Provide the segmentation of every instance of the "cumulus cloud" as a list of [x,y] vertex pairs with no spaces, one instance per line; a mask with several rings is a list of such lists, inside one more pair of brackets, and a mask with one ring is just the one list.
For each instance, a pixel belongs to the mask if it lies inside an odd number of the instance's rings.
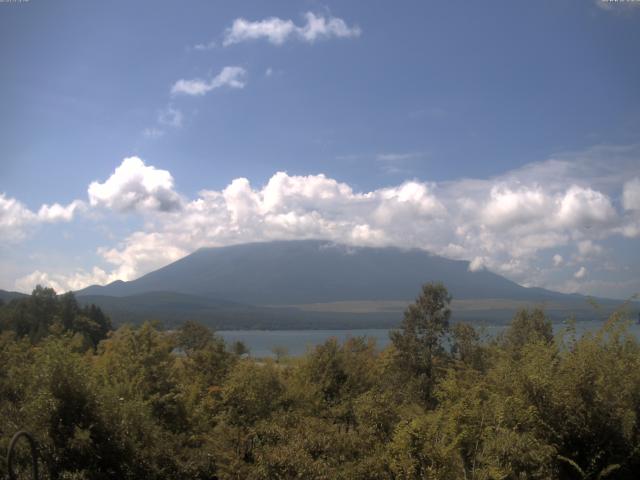
[[579,279],[581,279],[585,277],[587,273],[587,271],[585,267],[583,266],[579,268],[579,270],[574,273],[574,278]]
[[147,166],[139,157],[130,157],[124,159],[121,164],[106,181],[102,183],[95,181],[90,184],[88,190],[90,205],[94,207],[101,207],[123,212],[136,210],[155,211],[172,211],[179,210],[182,205],[180,196],[175,192],[173,178],[169,171],[158,169],[152,166]]
[[295,32],[296,27],[292,20],[285,20],[275,17],[271,17],[260,21],[248,21],[243,18],[239,18],[235,20],[230,28],[225,33],[225,37],[223,43],[225,46],[249,40],[264,38],[276,45],[280,45]]
[[179,210],[182,206],[182,198],[174,191],[173,178],[168,171],[145,165],[139,157],[124,158],[121,164],[107,180],[102,183],[95,181],[90,184],[88,189],[89,205],[81,200],[75,200],[66,205],[58,203],[41,205],[37,211],[33,211],[15,198],[7,197],[5,193],[0,193],[0,244],[10,244],[22,241],[37,227],[46,223],[72,222],[79,212],[86,212],[90,207],[111,209],[120,212],[136,211],[153,212],[167,212]]
[[85,205],[81,200],[76,200],[65,206],[55,202],[53,205],[43,204],[37,212],[32,211],[19,201],[13,198],[7,197],[4,193],[0,193],[0,238],[2,238],[2,243],[14,243],[23,240],[31,229],[42,223],[68,222],[72,220],[76,212],[85,209]]
[[85,203],[79,200],[75,200],[66,206],[63,206],[57,203],[50,205],[46,204],[42,205],[37,214],[38,219],[45,222],[54,222],[63,221],[68,222],[72,220],[76,211],[85,209]]
[[559,254],[554,254],[553,258],[552,258],[554,266],[557,267],[561,266],[564,260],[562,256]]
[[[137,157],[127,158],[104,182],[94,181],[88,190],[90,208],[105,208],[120,212],[138,212],[145,220],[143,228],[112,245],[99,249],[99,255],[110,267],[103,271],[75,272],[69,278],[49,277],[60,285],[78,285],[93,278],[111,281],[117,279],[130,280],[179,258],[201,247],[281,239],[320,238],[336,242],[357,245],[416,247],[451,258],[469,260],[469,270],[490,269],[524,285],[551,286],[560,284],[559,274],[579,286],[589,267],[592,278],[596,275],[588,262],[595,256],[606,257],[608,250],[602,246],[608,238],[640,227],[633,209],[635,182],[638,170],[637,163],[630,162],[607,171],[586,168],[590,160],[582,155],[571,170],[569,160],[552,159],[487,179],[467,179],[437,183],[414,180],[368,191],[360,191],[348,184],[324,175],[293,175],[278,171],[262,185],[254,185],[246,178],[233,179],[224,189],[200,191],[193,199],[184,199],[176,193],[170,172],[146,164]],[[26,224],[35,217],[62,219],[72,217],[77,209],[53,205],[35,214],[15,200],[0,197],[0,226],[9,224],[9,217]],[[554,252],[552,268],[540,261],[540,252]],[[623,198],[619,208],[611,198]],[[565,261],[565,250],[572,257]]]
[[545,219],[548,215],[553,202],[549,195],[542,191],[540,187],[521,187],[517,189],[512,189],[505,185],[492,187],[489,194],[489,198],[482,211],[482,219],[486,224],[501,227],[512,227],[529,224]]
[[54,289],[57,293],[78,290],[92,284],[105,284],[117,279],[114,273],[109,274],[99,267],[95,267],[89,272],[79,270],[69,275],[63,274],[51,274],[37,270],[16,280],[15,287],[18,291],[26,292],[30,292],[38,285],[49,287]]
[[483,270],[485,267],[486,260],[482,257],[474,257],[469,263],[468,270],[472,272]]
[[21,240],[26,235],[25,229],[36,220],[37,216],[29,209],[16,199],[7,197],[3,192],[0,196],[0,233],[3,241],[12,243]]
[[245,87],[247,73],[244,68],[237,66],[227,66],[222,69],[218,75],[207,80],[198,78],[189,80],[181,79],[174,84],[171,89],[171,94],[183,94],[193,96],[201,96],[211,91],[225,86],[231,88],[241,89]]
[[251,21],[241,18],[234,20],[232,26],[225,31],[223,45],[227,46],[242,42],[259,39],[265,39],[275,45],[281,45],[290,38],[297,38],[308,43],[312,43],[320,39],[358,37],[361,33],[361,29],[357,26],[348,26],[344,20],[336,17],[327,17],[308,12],[304,15],[306,23],[300,26],[295,25],[293,21],[289,19],[285,20],[277,17],[271,17],[257,21]]
[[625,210],[636,211],[640,211],[640,178],[637,177],[625,183],[623,188],[622,203]]
[[109,263],[116,267],[107,275],[108,282],[96,282],[84,283],[83,287],[93,283],[107,283],[118,279],[129,280],[136,278],[143,272],[149,272],[177,260],[190,252],[181,247],[178,232],[174,236],[153,232],[135,232],[124,240],[120,247],[99,249],[100,255]]
[[578,243],[578,250],[581,256],[589,256],[601,254],[603,250],[601,246],[595,243],[590,240],[583,240]]
[[565,229],[576,228],[590,228],[594,225],[611,223],[615,221],[617,214],[608,196],[600,192],[588,188],[572,185],[564,191],[558,192],[543,189],[540,185],[512,187],[502,185],[491,187],[488,201],[482,212],[482,218],[485,224],[497,227],[519,228],[523,227],[539,231],[545,228],[550,230],[554,227]]
[[[379,245],[410,243],[415,245],[424,243],[425,234],[435,222],[441,222],[447,211],[433,193],[429,185],[416,182],[407,182],[395,187],[380,189],[364,193],[356,192],[348,185],[322,175],[294,176],[279,171],[261,188],[254,188],[246,178],[234,179],[223,191],[208,190],[200,192],[198,198],[186,204],[181,212],[159,219],[152,231],[136,233],[125,240],[121,246],[102,251],[103,258],[112,264],[122,279],[131,279],[152,268],[157,268],[202,246],[223,245],[253,241],[281,239],[322,238],[354,244]],[[404,226],[409,220],[415,227],[409,232]]]
[[335,37],[340,38],[358,37],[361,33],[361,29],[357,26],[349,27],[344,20],[334,17],[330,17],[326,18],[320,15],[316,15],[310,11],[305,14],[306,24],[297,28],[297,33],[306,41],[312,43],[318,39]]
[[[395,186],[362,192],[356,191],[349,185],[323,175],[296,176],[278,171],[262,187],[256,188],[245,178],[234,179],[225,189],[201,191],[196,199],[184,203],[180,213],[169,213],[123,241],[121,245],[102,251],[104,259],[113,265],[121,279],[131,279],[200,247],[279,239],[322,238],[348,244],[415,247],[453,258],[470,260],[469,269],[473,271],[485,268],[498,272],[524,284],[536,285],[544,275],[537,262],[537,252],[573,244],[584,258],[602,253],[602,247],[594,241],[615,234],[623,221],[606,193],[571,180],[566,184],[543,184],[523,176],[514,177],[513,172],[488,180],[463,180],[438,184],[413,180]],[[567,264],[559,253],[553,257],[554,267]],[[549,168],[557,169],[557,161],[552,161]]]
[[600,192],[587,188],[572,185],[564,195],[560,201],[559,209],[557,216],[560,225],[567,227],[585,227],[589,228],[597,224],[605,224],[613,222],[617,215],[608,196]]

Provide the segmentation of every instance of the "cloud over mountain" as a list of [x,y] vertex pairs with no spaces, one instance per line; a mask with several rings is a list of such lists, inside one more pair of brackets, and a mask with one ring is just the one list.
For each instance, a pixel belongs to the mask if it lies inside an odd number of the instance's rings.
[[[589,171],[584,160],[554,159],[529,165],[490,179],[443,182],[406,181],[396,185],[368,191],[358,191],[348,184],[323,175],[293,175],[278,171],[263,186],[255,186],[246,178],[236,178],[221,190],[203,190],[190,201],[176,192],[172,173],[146,164],[138,157],[129,157],[104,181],[92,182],[88,190],[89,206],[118,213],[135,211],[145,220],[144,227],[119,240],[116,244],[99,248],[99,254],[112,268],[95,270],[95,281],[122,279],[128,280],[169,263],[198,248],[267,240],[320,238],[353,245],[417,247],[451,258],[471,260],[471,270],[487,268],[524,284],[548,286],[549,272],[567,269],[568,287],[575,288],[577,281],[586,277],[585,273],[574,274],[576,261],[587,261],[606,252],[601,243],[607,238],[619,235],[640,236],[635,213],[637,183],[626,163],[616,176],[599,175],[597,161]],[[36,215],[14,200],[0,197],[3,218],[13,217],[23,222]],[[71,218],[75,207],[54,205],[42,208],[38,216],[60,219]],[[70,275],[67,285],[78,285],[79,279],[88,281],[92,274],[82,271]],[[556,250],[565,248],[575,259],[567,262]],[[540,255],[549,255],[548,270],[541,267]],[[10,229],[12,225],[5,219],[0,225]],[[564,171],[562,180],[552,173]],[[64,279],[57,276],[56,283],[64,285]],[[616,207],[615,198],[621,198],[621,207]]]

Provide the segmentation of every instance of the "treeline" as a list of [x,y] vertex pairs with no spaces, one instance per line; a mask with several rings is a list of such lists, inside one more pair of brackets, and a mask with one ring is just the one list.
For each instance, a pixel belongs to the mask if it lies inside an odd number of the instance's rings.
[[57,296],[53,289],[37,286],[29,297],[14,299],[5,304],[0,299],[0,332],[10,331],[18,338],[28,338],[31,343],[35,344],[52,334],[57,335],[64,333],[73,334],[75,341],[87,346],[96,347],[101,340],[105,339],[108,333],[112,328],[111,321],[98,306],[92,305],[80,307],[72,292]]
[[[497,338],[485,339],[470,324],[450,324],[449,295],[442,285],[428,284],[406,312],[400,328],[391,335],[391,345],[381,352],[366,338],[353,338],[341,344],[331,339],[299,358],[253,359],[230,347],[204,327],[188,321],[178,332],[164,332],[150,322],[138,327],[124,326],[106,333],[109,321],[95,310],[75,308],[72,295],[57,297],[47,289],[36,289],[30,299],[15,301],[0,307],[0,449],[6,449],[12,433],[23,428],[36,436],[46,478],[75,479],[624,479],[636,479],[640,468],[640,344],[626,329],[624,315],[617,313],[597,333],[577,337],[570,325],[554,338],[550,323],[540,310],[518,312],[506,332]],[[6,463],[0,463],[0,478],[6,476]]]

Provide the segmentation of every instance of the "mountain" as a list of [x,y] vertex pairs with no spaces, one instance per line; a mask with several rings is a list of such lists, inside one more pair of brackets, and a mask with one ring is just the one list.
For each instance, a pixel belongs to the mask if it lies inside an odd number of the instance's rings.
[[318,303],[355,300],[399,300],[412,299],[417,295],[420,285],[428,281],[442,281],[456,299],[480,298],[539,299],[557,298],[559,294],[541,289],[528,289],[487,270],[470,272],[468,262],[445,259],[417,249],[405,250],[393,248],[354,247],[313,240],[245,244],[225,247],[201,249],[173,263],[130,282],[117,281],[106,286],[92,286],[78,292],[78,295],[94,295],[125,296],[156,291],[169,291],[255,305],[284,305]]
[[22,293],[2,290],[0,288],[0,299],[1,301],[6,303],[14,299],[26,297],[27,295]]
[[582,295],[567,295],[539,288],[526,288],[487,270],[469,271],[469,262],[446,259],[417,249],[354,247],[316,240],[299,241],[280,241],[201,249],[169,265],[129,282],[117,281],[105,286],[92,286],[76,292],[79,302],[98,304],[117,321],[137,321],[148,318],[160,319],[172,325],[188,319],[203,321],[220,328],[352,328],[356,325],[368,327],[396,325],[402,317],[402,311],[418,295],[421,285],[430,281],[442,281],[453,296],[454,318],[472,321],[507,322],[517,308],[542,305],[552,317],[558,319],[574,315],[577,319],[603,317],[622,302],[598,299],[603,310],[596,312]]

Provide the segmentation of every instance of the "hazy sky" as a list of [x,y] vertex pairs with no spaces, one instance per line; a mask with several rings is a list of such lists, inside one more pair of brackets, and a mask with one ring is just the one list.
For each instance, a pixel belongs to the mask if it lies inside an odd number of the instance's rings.
[[139,276],[201,247],[270,239],[321,238],[356,244],[419,247],[444,256],[470,260],[472,269],[488,268],[522,284],[623,298],[640,290],[640,3],[578,0],[465,2],[461,1],[293,1],[285,2],[26,0],[0,3],[0,289],[28,291],[38,282],[63,290]]

